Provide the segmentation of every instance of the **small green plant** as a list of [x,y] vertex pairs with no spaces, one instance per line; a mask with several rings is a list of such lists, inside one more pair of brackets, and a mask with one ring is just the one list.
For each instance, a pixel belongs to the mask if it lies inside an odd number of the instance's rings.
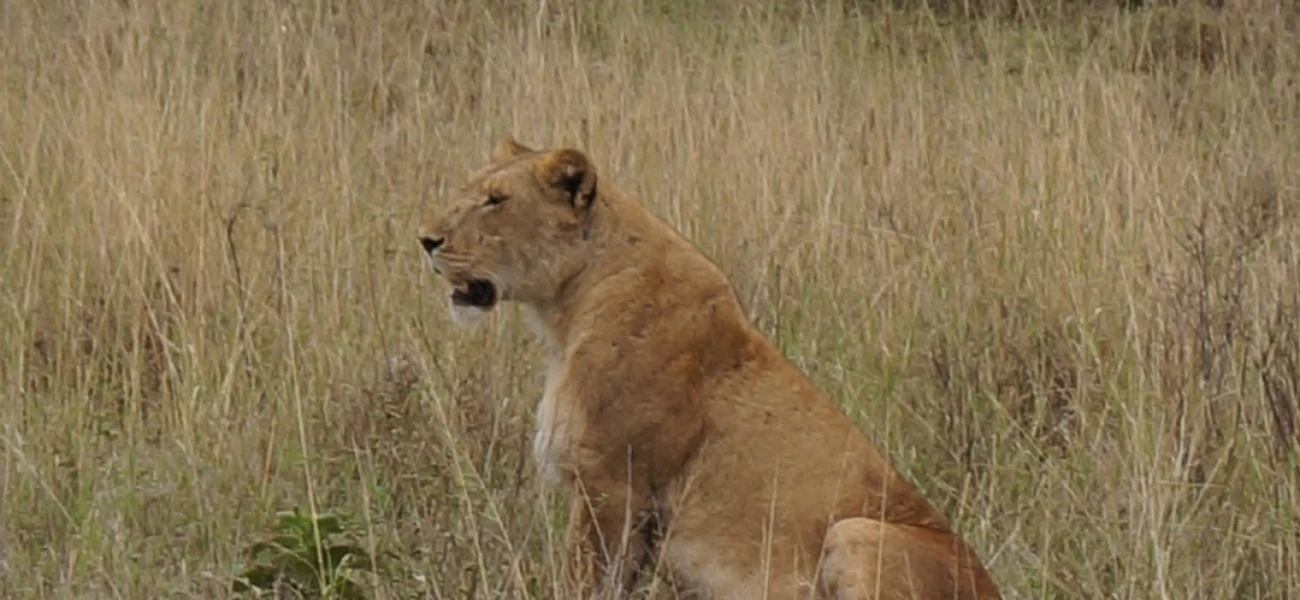
[[235,593],[259,595],[265,592],[288,592],[299,598],[352,600],[365,598],[364,588],[356,577],[362,571],[377,572],[377,562],[366,550],[351,541],[351,528],[339,517],[325,514],[309,515],[296,507],[291,511],[280,512],[271,539],[254,543],[247,549],[250,563],[235,579],[233,586]]

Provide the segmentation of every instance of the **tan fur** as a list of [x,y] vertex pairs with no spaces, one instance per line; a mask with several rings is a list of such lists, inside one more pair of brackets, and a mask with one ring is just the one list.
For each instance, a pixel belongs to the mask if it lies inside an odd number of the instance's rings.
[[717,598],[992,599],[1000,595],[977,556],[950,528],[943,517],[885,461],[868,439],[749,323],[725,274],[689,242],[603,178],[583,154],[575,150],[533,151],[508,138],[497,148],[490,165],[472,175],[455,200],[421,227],[420,238],[434,266],[456,289],[467,290],[474,279],[494,281],[499,299],[520,302],[545,343],[547,368],[533,448],[545,479],[574,491],[568,533],[568,576],[572,583],[617,592],[627,591],[641,567],[654,560],[666,568],[681,593]]

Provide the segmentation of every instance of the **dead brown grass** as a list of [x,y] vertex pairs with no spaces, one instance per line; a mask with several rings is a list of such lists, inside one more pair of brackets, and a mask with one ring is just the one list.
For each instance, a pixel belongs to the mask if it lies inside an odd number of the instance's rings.
[[1008,598],[1292,598],[1300,596],[1300,436],[1300,258],[1295,230],[1300,48],[1281,15],[1249,22],[1215,13],[1215,55],[1189,51],[1201,38],[1151,12],[1095,14],[1088,23],[941,22],[911,13],[859,14],[818,5],[770,12],[760,2],[692,10],[654,2],[600,9],[559,2],[527,9],[452,2],[310,3],[90,2],[11,1],[0,7],[0,451],[0,596],[11,598],[223,597],[250,538],[263,534],[275,510],[295,505],[346,511],[364,522],[368,546],[396,553],[394,572],[371,581],[377,598],[550,598],[560,517],[525,453],[538,385],[532,342],[508,310],[477,331],[452,330],[413,236],[416,219],[508,132],[541,145],[578,144],[606,171],[698,242],[732,275],[752,315],[891,455],[985,557]]

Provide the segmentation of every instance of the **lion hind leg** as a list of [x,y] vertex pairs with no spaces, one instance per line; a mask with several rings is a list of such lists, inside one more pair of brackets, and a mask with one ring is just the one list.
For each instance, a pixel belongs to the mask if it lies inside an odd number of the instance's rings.
[[835,600],[949,600],[991,600],[999,598],[997,590],[970,550],[952,534],[913,526],[891,524],[865,518],[850,518],[834,523],[825,537],[820,573],[822,587],[828,598]]

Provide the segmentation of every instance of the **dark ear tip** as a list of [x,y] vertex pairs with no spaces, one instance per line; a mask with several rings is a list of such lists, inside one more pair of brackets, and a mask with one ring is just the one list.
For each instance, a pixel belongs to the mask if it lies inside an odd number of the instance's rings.
[[589,162],[585,154],[581,151],[575,148],[563,148],[556,151],[556,157],[557,161],[561,161],[576,165],[587,165]]
[[586,179],[593,175],[593,168],[589,160],[581,151],[572,148],[561,150],[556,163],[561,167],[560,173],[566,187],[570,188],[570,191],[576,192],[579,185]]
[[538,165],[538,171],[544,181],[572,195],[577,203],[586,205],[595,194],[596,176],[594,166],[584,153],[574,148],[562,148],[549,153]]
[[547,170],[553,174],[556,179],[576,176],[584,174],[592,170],[591,163],[581,151],[571,148],[563,148],[551,152],[544,161]]

